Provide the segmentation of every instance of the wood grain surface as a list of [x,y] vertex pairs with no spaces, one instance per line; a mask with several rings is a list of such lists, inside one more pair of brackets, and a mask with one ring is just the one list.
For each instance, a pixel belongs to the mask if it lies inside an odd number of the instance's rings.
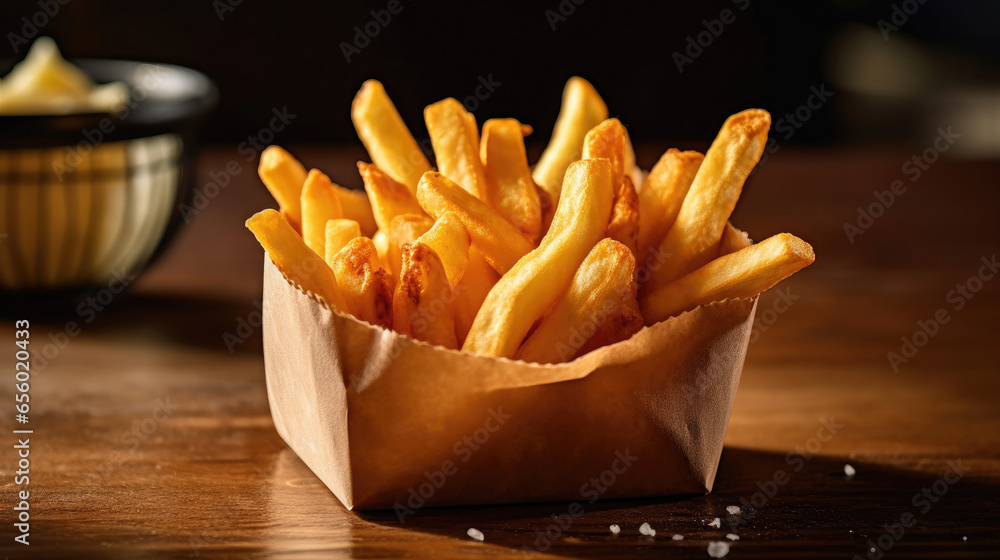
[[[71,308],[60,319],[4,310],[0,329],[0,410],[1,550],[7,558],[288,557],[380,558],[707,557],[709,543],[737,534],[727,558],[845,558],[861,557],[912,558],[994,558],[1000,556],[1000,352],[997,342],[1000,280],[970,281],[997,252],[1000,163],[941,159],[913,182],[900,168],[913,154],[781,150],[749,180],[733,221],[757,240],[787,230],[814,244],[818,262],[760,298],[755,335],[731,418],[714,492],[708,495],[582,504],[583,515],[567,517],[568,503],[421,510],[401,523],[392,512],[349,513],[283,443],[273,428],[266,400],[260,330],[252,325],[261,294],[261,249],[241,224],[252,212],[272,204],[249,163],[233,148],[206,149],[201,158],[199,186],[235,160],[240,170],[181,233],[171,250],[126,293],[116,297],[88,323]],[[30,318],[35,362],[31,388],[30,547],[14,543],[15,428],[13,404],[14,319]],[[353,163],[364,156],[358,149],[308,148],[295,152],[345,185],[360,186]],[[898,178],[907,188],[852,244],[843,229]],[[942,308],[949,317],[896,372],[888,357]],[[655,146],[639,151],[646,168],[659,155]],[[62,337],[68,319],[80,324],[79,335]],[[465,536],[471,526],[485,533],[482,544]],[[971,298],[955,295],[956,284],[969,284]],[[657,531],[654,538],[638,534],[644,521]],[[857,469],[854,477],[844,476],[845,463]],[[731,504],[743,507],[739,516],[726,512]],[[719,516],[721,528],[707,525]]]

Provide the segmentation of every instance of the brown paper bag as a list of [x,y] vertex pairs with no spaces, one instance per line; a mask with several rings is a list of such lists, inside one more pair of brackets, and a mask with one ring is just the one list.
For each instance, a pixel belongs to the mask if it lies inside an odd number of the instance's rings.
[[[395,509],[402,517],[424,506],[551,501],[590,501],[595,499],[706,493],[712,488],[752,326],[756,298],[713,303],[644,329],[628,340],[594,351],[566,364],[540,365],[461,353],[426,344],[334,312],[292,283],[265,257],[263,328],[268,399],[276,428],[283,439],[349,509]],[[750,243],[745,235],[731,227],[722,246],[728,251]]]

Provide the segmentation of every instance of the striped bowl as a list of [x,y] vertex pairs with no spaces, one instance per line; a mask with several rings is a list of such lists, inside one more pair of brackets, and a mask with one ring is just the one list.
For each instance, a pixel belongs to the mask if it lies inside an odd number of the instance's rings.
[[13,301],[28,294],[81,293],[107,284],[114,278],[135,276],[157,256],[179,224],[178,207],[187,200],[193,178],[192,162],[198,129],[217,98],[216,87],[202,74],[182,67],[123,61],[73,61],[98,82],[123,81],[132,87],[127,109],[118,115],[22,116],[0,116],[0,202],[0,300]]

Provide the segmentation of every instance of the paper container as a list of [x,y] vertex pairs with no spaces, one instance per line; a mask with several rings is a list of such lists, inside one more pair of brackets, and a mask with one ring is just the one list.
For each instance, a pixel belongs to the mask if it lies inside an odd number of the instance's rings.
[[[756,298],[714,303],[646,328],[628,340],[594,351],[567,364],[543,365],[471,355],[426,344],[334,312],[292,283],[265,257],[263,321],[264,349],[268,397],[276,429],[283,439],[349,509],[414,508],[432,506],[579,500],[706,493],[712,488],[752,326]],[[741,246],[749,242],[744,236],[732,245]]]

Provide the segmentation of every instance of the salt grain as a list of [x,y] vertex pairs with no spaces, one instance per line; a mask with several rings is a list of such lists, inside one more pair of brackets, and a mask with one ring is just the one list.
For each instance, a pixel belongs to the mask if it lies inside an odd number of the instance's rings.
[[467,530],[467,535],[471,538],[477,541],[482,542],[484,541],[484,534],[476,528],[471,528]]
[[740,539],[739,535],[732,533],[726,534],[726,538],[730,540],[731,541],[736,541]]
[[721,522],[720,518],[716,517],[708,525],[712,527],[719,528],[721,528]]
[[848,478],[852,478],[854,477],[856,473],[856,469],[852,466],[849,464],[845,464],[844,467],[844,473]]
[[680,534],[674,534],[671,539],[677,541],[685,539],[684,538],[684,536]]
[[728,542],[720,541],[716,541],[714,542],[710,542],[707,549],[709,556],[713,558],[721,558],[727,555],[730,549],[730,545]]
[[652,529],[648,523],[644,523],[640,526],[639,531],[640,533],[651,537],[655,536],[656,533],[654,529]]
[[963,541],[967,541],[968,540],[967,536],[963,536],[962,539]]
[[741,513],[741,509],[739,506],[731,505],[732,506],[727,506],[726,511],[731,515],[737,515]]
[[612,534],[617,535],[620,533],[620,529],[619,525],[615,524],[609,526],[609,528]]

